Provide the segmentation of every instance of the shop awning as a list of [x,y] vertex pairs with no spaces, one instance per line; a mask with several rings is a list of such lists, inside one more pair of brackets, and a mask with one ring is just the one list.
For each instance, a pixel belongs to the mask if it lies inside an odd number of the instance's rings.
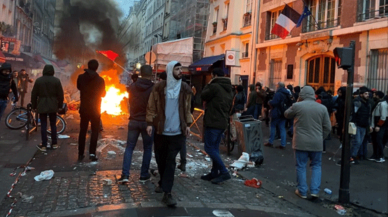
[[0,50],[0,63],[5,63],[6,59],[6,58],[2,52]]
[[209,68],[216,62],[224,60],[225,56],[224,54],[220,54],[222,55],[206,57],[194,63],[189,66],[189,70],[191,73],[200,72],[209,71]]

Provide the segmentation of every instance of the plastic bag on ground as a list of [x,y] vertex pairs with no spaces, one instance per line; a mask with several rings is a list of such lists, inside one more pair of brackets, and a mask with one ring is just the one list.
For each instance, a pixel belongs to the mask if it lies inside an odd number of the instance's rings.
[[246,167],[247,163],[249,163],[249,154],[245,152],[243,152],[239,159],[236,161],[231,165],[229,166],[233,167],[237,169],[241,169],[245,167]]
[[35,181],[37,181],[50,180],[54,175],[54,171],[52,170],[48,170],[41,172],[40,175],[34,177]]

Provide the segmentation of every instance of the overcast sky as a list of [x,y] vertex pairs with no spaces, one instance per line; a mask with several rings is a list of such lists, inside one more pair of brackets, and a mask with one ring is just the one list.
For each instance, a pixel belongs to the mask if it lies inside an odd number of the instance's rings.
[[127,16],[129,11],[129,7],[133,4],[133,0],[115,0],[119,5],[119,7],[122,11],[124,15],[123,18]]

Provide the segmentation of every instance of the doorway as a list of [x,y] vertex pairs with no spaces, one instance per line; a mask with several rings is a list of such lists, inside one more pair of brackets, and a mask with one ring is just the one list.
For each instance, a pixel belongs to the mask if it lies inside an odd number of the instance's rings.
[[308,65],[307,66],[307,85],[311,86],[316,89],[317,89],[322,86],[324,87],[326,91],[330,90],[334,92],[335,72],[336,63],[335,65],[335,59],[329,56],[321,55],[320,56],[316,56],[307,60]]

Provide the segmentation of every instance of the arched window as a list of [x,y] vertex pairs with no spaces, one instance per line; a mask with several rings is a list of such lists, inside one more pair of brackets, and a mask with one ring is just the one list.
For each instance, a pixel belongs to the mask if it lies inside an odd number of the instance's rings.
[[321,55],[320,56],[316,56],[307,60],[308,65],[307,70],[307,85],[309,85],[317,89],[322,86],[327,90],[331,89],[330,90],[334,91],[335,74],[335,70],[336,66],[335,63],[335,59],[329,56]]

